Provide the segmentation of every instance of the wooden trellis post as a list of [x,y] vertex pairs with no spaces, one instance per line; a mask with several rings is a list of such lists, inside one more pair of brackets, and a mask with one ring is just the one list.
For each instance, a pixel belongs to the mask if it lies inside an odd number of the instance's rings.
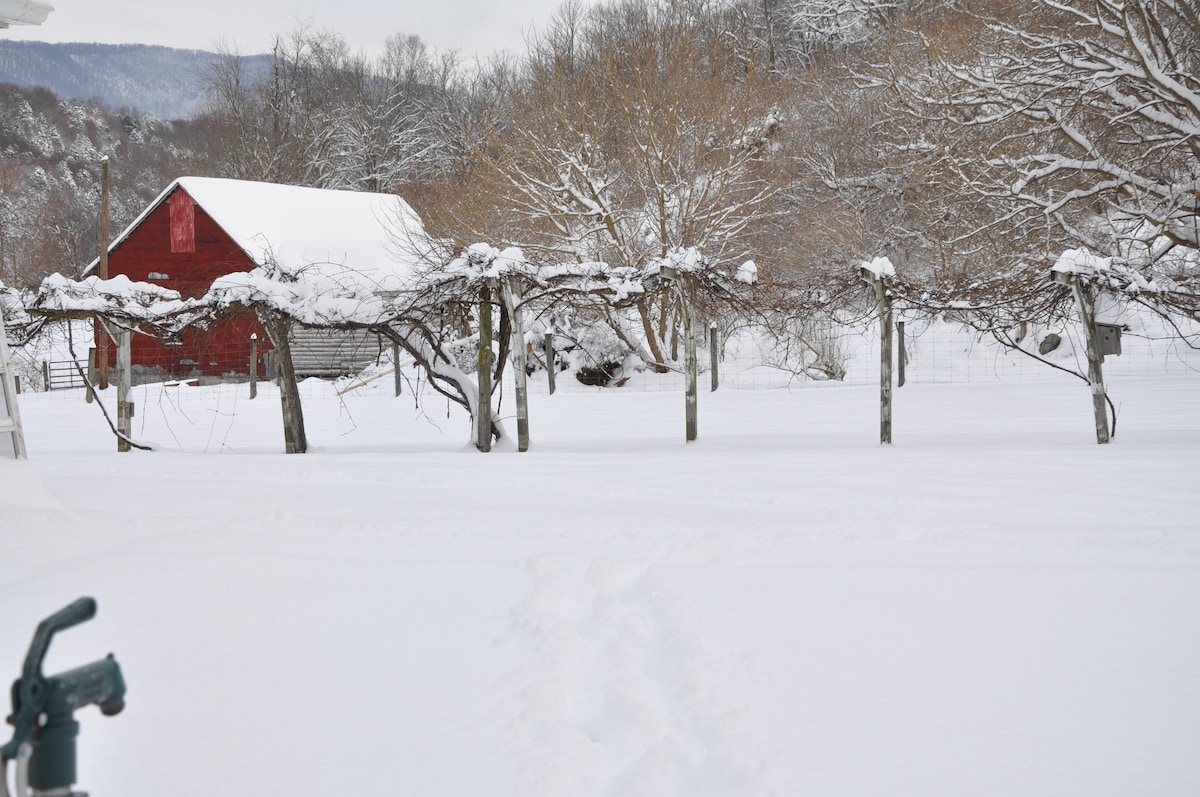
[[[893,315],[892,298],[887,282],[887,276],[882,268],[877,270],[864,265],[860,271],[862,278],[873,286],[876,294],[880,328],[880,444],[892,444],[893,362]],[[887,271],[892,267],[888,262]]]
[[695,316],[696,276],[665,265],[659,270],[663,277],[678,284],[684,342],[685,406],[685,442],[696,441],[698,434],[698,363]]
[[513,355],[515,394],[517,413],[518,452],[526,452],[529,446],[528,392],[527,387],[527,356],[523,318],[523,310],[521,296],[513,286],[514,277],[504,277],[501,283],[501,294],[511,321],[511,347]]
[[544,336],[544,345],[546,360],[546,366],[548,378],[548,388],[550,396],[554,394],[556,387],[556,355],[554,347],[554,334],[551,332],[546,332]]
[[718,367],[719,359],[719,335],[716,323],[714,322],[710,324],[709,336],[710,350],[710,365],[711,385],[710,392],[714,392],[718,389],[720,384]]
[[132,419],[134,415],[134,404],[130,400],[132,367],[131,362],[131,353],[132,329],[102,319],[102,324],[105,335],[117,346],[116,358],[117,408],[116,414],[117,444],[118,453],[131,451],[130,437],[132,433]]
[[1088,380],[1091,388],[1097,444],[1108,444],[1111,438],[1107,406],[1107,396],[1103,377],[1102,364],[1104,357],[1101,348],[1100,337],[1095,318],[1095,302],[1096,298],[1093,286],[1076,274],[1055,270],[1052,274],[1054,281],[1071,287],[1085,332],[1086,344],[1086,355],[1088,362]]
[[393,341],[391,347],[393,365],[394,385],[394,394],[397,398],[401,395],[402,391],[403,378],[400,363],[400,349],[399,344]]
[[131,388],[131,348],[132,330],[124,327],[117,327],[113,336],[117,348],[116,359],[117,403],[117,427],[119,434],[117,442],[118,452],[127,452],[131,450],[130,439],[132,432],[132,420],[134,413],[134,404],[129,399]]
[[250,339],[249,388],[249,398],[252,400],[256,398],[257,394],[258,349],[258,339],[256,333],[252,333]]
[[687,442],[695,441],[698,436],[698,361],[695,316],[695,276],[687,275],[682,281],[683,329],[685,349],[685,411],[686,415],[685,432]]
[[491,451],[492,443],[492,413],[491,408],[493,353],[492,348],[492,304],[493,280],[488,280],[480,287],[479,302],[479,340],[477,356],[477,378],[479,391],[476,413],[476,446],[479,451],[486,453]]

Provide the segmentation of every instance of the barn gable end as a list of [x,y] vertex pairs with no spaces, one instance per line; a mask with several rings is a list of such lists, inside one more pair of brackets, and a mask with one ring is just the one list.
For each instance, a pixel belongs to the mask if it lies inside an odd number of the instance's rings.
[[[124,274],[132,280],[153,283],[178,291],[185,298],[198,298],[205,294],[215,279],[226,274],[253,270],[256,265],[242,249],[181,186],[161,198],[116,244],[109,254],[109,275]],[[170,376],[219,376],[232,373],[247,373],[249,365],[249,337],[257,333],[262,351],[269,349],[269,341],[252,313],[242,313],[208,330],[186,329],[178,340],[164,342],[144,335],[133,336],[131,358],[139,381]],[[110,358],[110,365],[115,365],[115,351]]]

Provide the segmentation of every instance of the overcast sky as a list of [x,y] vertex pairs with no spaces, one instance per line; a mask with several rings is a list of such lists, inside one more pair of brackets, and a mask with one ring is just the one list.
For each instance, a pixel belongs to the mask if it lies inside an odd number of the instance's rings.
[[535,25],[543,28],[558,7],[561,0],[325,0],[207,0],[187,3],[156,0],[48,0],[55,8],[42,26],[18,26],[0,32],[1,37],[17,40],[64,42],[139,43],[209,50],[221,41],[245,54],[264,52],[275,33],[288,33],[304,22],[341,34],[353,48],[371,54],[379,53],[386,38],[395,33],[416,34],[435,47],[459,49],[465,56],[486,55],[500,49],[523,52],[523,34]]

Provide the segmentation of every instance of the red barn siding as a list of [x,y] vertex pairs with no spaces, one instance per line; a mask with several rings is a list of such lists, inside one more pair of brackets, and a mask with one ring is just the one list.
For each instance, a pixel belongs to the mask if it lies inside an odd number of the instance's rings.
[[[204,296],[214,279],[226,274],[252,270],[256,265],[245,253],[182,188],[177,188],[168,200],[161,203],[109,255],[109,277],[122,274],[134,281],[148,282],[179,291],[183,299]],[[252,333],[258,334],[260,352],[270,349],[270,343],[253,313],[246,312],[223,321],[209,329],[187,329],[174,345],[143,335],[135,335],[132,342],[132,361],[134,365],[162,369],[173,375],[202,375],[217,376],[229,373],[247,373],[249,362],[249,338]],[[190,221],[191,240],[187,242],[180,225]],[[110,349],[110,365],[115,364],[115,349]],[[189,252],[181,243],[192,243]]]

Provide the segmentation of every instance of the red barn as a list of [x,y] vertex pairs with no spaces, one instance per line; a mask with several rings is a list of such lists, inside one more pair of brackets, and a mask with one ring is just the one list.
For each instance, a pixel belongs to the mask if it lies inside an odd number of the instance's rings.
[[[217,277],[273,264],[297,271],[310,268],[335,269],[380,287],[412,270],[413,260],[399,253],[398,238],[411,233],[422,234],[419,220],[404,200],[394,195],[325,190],[238,180],[186,177],[174,181],[109,245],[109,276],[126,275],[130,280],[158,284],[178,291],[184,299],[203,296]],[[142,381],[154,376],[216,376],[247,373],[250,334],[257,334],[261,351],[271,346],[253,313],[243,313],[211,329],[186,329],[178,340],[164,341],[136,334],[132,343],[132,362]],[[96,274],[98,261],[91,264],[84,274]]]

